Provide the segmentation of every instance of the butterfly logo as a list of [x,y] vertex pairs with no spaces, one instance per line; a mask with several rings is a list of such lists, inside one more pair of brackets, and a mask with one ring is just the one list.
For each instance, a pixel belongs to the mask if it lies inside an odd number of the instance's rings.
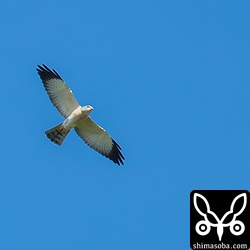
[[[247,193],[242,193],[236,196],[231,203],[230,210],[225,213],[220,220],[214,212],[210,210],[210,206],[206,198],[202,195],[198,193],[194,193],[193,200],[194,206],[196,210],[204,219],[196,223],[195,229],[198,234],[202,236],[208,235],[212,227],[217,228],[217,233],[219,241],[221,242],[224,231],[224,227],[229,227],[231,233],[236,236],[243,234],[245,230],[245,226],[243,222],[236,218],[243,212],[246,207],[247,203]],[[239,211],[237,211],[235,204],[241,200],[239,199],[243,199],[243,204]],[[199,198],[202,203],[203,201],[203,206],[198,207],[198,202]],[[205,207],[205,212],[204,210]],[[227,219],[227,224],[226,222]]]

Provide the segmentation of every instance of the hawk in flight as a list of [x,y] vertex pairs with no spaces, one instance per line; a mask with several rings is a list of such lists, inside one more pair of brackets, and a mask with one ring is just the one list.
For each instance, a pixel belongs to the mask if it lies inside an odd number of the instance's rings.
[[92,120],[89,116],[93,108],[89,105],[83,107],[79,105],[72,92],[60,76],[54,69],[49,69],[44,63],[42,66],[38,64],[37,71],[42,81],[46,91],[52,103],[56,108],[59,112],[65,119],[62,123],[50,129],[45,132],[46,136],[54,143],[60,146],[70,131],[73,127],[76,132],[88,146],[92,148],[104,156],[108,158],[118,165],[123,164],[124,157],[121,152],[121,148],[109,135],[106,131]]

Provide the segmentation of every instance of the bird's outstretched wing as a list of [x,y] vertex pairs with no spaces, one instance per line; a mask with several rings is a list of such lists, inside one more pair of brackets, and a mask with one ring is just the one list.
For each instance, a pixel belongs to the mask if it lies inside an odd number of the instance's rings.
[[49,97],[52,103],[57,109],[61,115],[65,118],[67,118],[79,105],[70,89],[63,80],[57,72],[53,69],[52,70],[47,67],[47,66],[43,64],[42,66],[38,65],[37,70],[38,73],[41,79]]
[[76,133],[81,137],[86,144],[104,156],[108,158],[118,165],[122,164],[123,166],[123,160],[126,160],[121,152],[121,148],[108,134],[105,130],[98,125],[90,118],[85,118],[75,129]]

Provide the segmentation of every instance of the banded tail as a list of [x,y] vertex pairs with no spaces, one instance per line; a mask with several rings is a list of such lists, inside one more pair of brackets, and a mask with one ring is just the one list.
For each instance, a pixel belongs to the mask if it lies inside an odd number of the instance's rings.
[[65,130],[61,122],[61,124],[58,125],[46,131],[45,132],[46,136],[54,143],[60,146],[63,142],[67,135],[70,131],[71,130],[65,131]]

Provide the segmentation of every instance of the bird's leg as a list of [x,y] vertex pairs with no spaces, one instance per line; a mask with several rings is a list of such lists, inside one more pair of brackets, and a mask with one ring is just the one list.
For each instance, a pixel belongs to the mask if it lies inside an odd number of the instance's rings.
[[65,133],[66,131],[66,130],[62,125],[59,130],[60,133]]

